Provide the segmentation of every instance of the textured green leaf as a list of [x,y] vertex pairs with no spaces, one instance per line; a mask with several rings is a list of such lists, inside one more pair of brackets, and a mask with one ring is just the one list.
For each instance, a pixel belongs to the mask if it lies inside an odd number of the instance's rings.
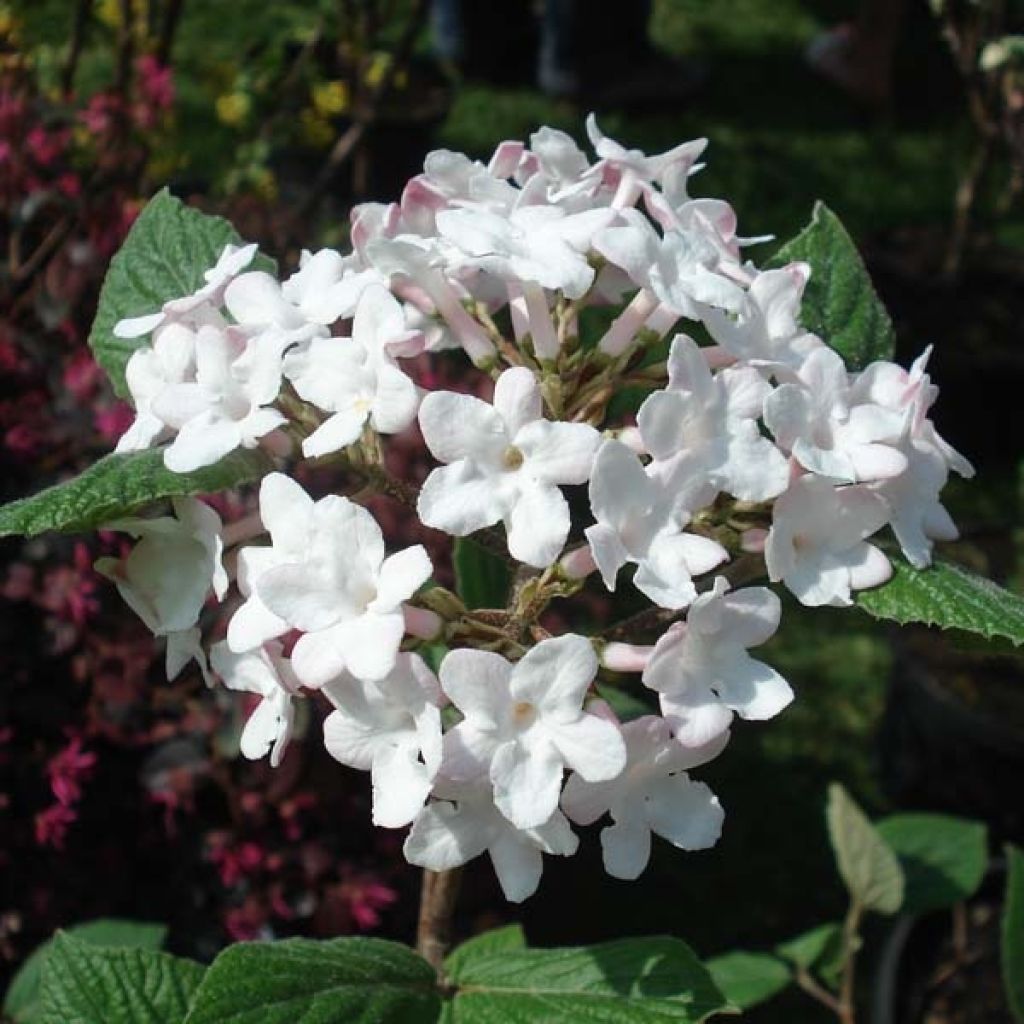
[[348,938],[326,941],[294,939],[265,943],[239,943],[224,950],[210,967],[188,1013],[187,1024],[382,1024],[430,1024],[438,1018],[440,1003],[434,970],[406,946],[377,939]]
[[[163,924],[117,919],[102,919],[70,927],[65,932],[75,938],[99,946],[150,949],[157,950],[163,945],[167,929]],[[53,943],[52,938],[37,947],[26,960],[15,976],[7,990],[2,1005],[3,1013],[14,1020],[16,1024],[32,1024],[39,1019],[40,1006],[39,999],[43,969]]]
[[892,816],[876,823],[877,830],[898,858],[905,878],[905,893],[901,910],[910,913],[918,913],[947,907],[971,897],[976,891],[984,876],[988,860],[986,827],[980,823],[937,814],[913,813]]
[[948,629],[960,629],[988,637],[1005,637],[1016,645],[1024,644],[1024,599],[987,579],[953,564],[939,560],[927,569],[917,570],[898,557],[893,559],[894,576],[886,585],[857,593],[857,605],[875,617],[903,623],[921,623]]
[[501,558],[482,547],[470,538],[459,538],[455,540],[453,558],[456,577],[456,588],[459,596],[469,609],[505,607],[511,582],[511,574],[508,566]]
[[100,947],[59,932],[43,967],[39,1024],[182,1024],[188,1011],[189,1003],[206,970],[199,964],[149,949]]
[[212,493],[259,479],[273,468],[269,459],[261,450],[236,450],[214,465],[186,474],[178,474],[164,468],[162,450],[107,455],[77,477],[49,488],[35,495],[0,507],[0,536],[11,535],[33,536],[47,531],[82,532],[136,511],[150,503],[167,497]]
[[445,972],[449,975],[458,974],[471,960],[506,951],[524,949],[526,945],[525,936],[521,925],[514,923],[477,935],[458,946],[447,958],[444,965]]
[[775,952],[785,960],[802,969],[809,970],[819,967],[825,968],[835,957],[841,954],[842,928],[838,923],[828,923],[814,928],[792,939],[777,946]]
[[731,1005],[743,1011],[766,1001],[788,986],[791,979],[791,973],[787,965],[772,955],[735,951],[713,959],[705,963],[715,983]]
[[853,800],[840,785],[833,783],[829,788],[827,811],[828,828],[840,875],[852,896],[863,908],[887,914],[895,913],[901,907],[904,890],[903,873],[895,854]]
[[804,293],[801,311],[801,325],[819,336],[843,356],[850,369],[860,369],[875,360],[892,358],[894,347],[894,331],[889,315],[877,294],[855,244],[837,216],[821,201],[814,206],[811,221],[796,237],[784,244],[768,262],[766,267],[780,267],[794,261],[810,263],[812,273]]
[[[241,240],[230,223],[220,217],[208,215],[181,202],[165,188],[152,198],[139,215],[109,267],[100,294],[98,311],[89,338],[89,344],[98,362],[108,374],[118,396],[128,398],[124,370],[130,356],[146,339],[122,339],[114,336],[113,327],[120,319],[158,312],[165,301],[191,294],[205,283],[204,273],[215,264],[226,244],[239,244]],[[251,268],[274,270],[274,264],[267,257],[257,257]]]
[[1016,1021],[1024,1023],[1024,851],[1008,843],[1005,848],[1007,867],[1006,893],[1001,924],[1001,954],[1003,979],[1008,1005]]
[[540,950],[505,950],[467,961],[451,976],[458,989],[448,1014],[452,1024],[525,1024],[531,1022],[550,1024],[660,1024],[701,1021],[727,1004],[708,972],[685,943],[673,938],[658,937],[615,941],[589,947]]

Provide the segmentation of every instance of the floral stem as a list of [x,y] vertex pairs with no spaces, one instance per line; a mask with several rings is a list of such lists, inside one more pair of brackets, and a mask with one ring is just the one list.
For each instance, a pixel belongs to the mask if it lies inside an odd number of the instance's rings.
[[417,952],[442,976],[442,963],[451,945],[453,917],[463,869],[459,867],[438,872],[424,870],[422,881],[416,945]]

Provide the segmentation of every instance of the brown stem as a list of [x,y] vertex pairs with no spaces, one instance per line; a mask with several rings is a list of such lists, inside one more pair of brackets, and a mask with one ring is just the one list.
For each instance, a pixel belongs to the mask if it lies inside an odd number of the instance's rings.
[[851,904],[843,928],[843,941],[844,959],[839,991],[838,1007],[836,1011],[840,1024],[855,1024],[855,1006],[854,1001],[856,957],[859,939],[858,932],[863,909],[855,899]]
[[795,975],[796,983],[804,992],[826,1007],[837,1016],[841,1017],[842,1013],[839,1001],[834,995],[818,983],[805,968],[797,968]]
[[162,66],[166,66],[170,63],[171,53],[185,0],[168,0],[161,26],[160,33],[155,53],[156,59]]
[[452,922],[462,874],[462,867],[436,872],[427,870],[423,872],[416,944],[416,949],[423,958],[434,967],[440,978],[443,961],[451,945],[452,933]]

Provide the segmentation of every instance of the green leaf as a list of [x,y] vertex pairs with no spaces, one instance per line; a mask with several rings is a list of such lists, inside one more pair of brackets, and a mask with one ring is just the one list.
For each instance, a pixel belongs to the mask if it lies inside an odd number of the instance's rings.
[[766,264],[768,268],[781,267],[795,260],[810,263],[812,273],[804,292],[801,310],[801,323],[841,354],[850,369],[857,370],[876,360],[892,358],[894,347],[894,330],[889,315],[877,294],[855,244],[837,216],[821,201],[814,206],[811,221],[796,237],[784,244]]
[[171,497],[215,492],[259,479],[272,469],[271,461],[261,450],[236,450],[214,465],[186,474],[178,474],[164,468],[162,450],[107,455],[75,478],[51,487],[31,497],[12,502],[0,508],[0,536],[15,535],[33,536],[48,531],[83,532],[132,513],[152,502]]
[[971,897],[977,890],[984,876],[988,860],[986,827],[980,823],[937,814],[913,813],[892,816],[876,823],[877,830],[898,858],[905,878],[905,893],[901,910],[910,914],[945,908]]
[[521,924],[513,923],[475,936],[458,946],[445,960],[444,967],[446,974],[451,975],[458,973],[472,960],[506,951],[524,949],[527,945]]
[[806,970],[820,969],[823,973],[828,974],[834,961],[842,955],[842,927],[836,923],[828,923],[814,928],[776,947],[775,951],[778,955],[798,968]]
[[705,963],[715,983],[731,1004],[741,1010],[746,1010],[768,1000],[789,985],[791,978],[791,973],[787,965],[775,957],[768,954],[752,953],[736,951],[718,957]]
[[453,558],[456,577],[456,591],[468,609],[505,607],[511,582],[511,574],[507,563],[469,538],[459,538],[455,540]]
[[[100,946],[149,949],[156,950],[163,945],[167,929],[161,924],[118,919],[102,919],[70,927],[65,933],[79,940]],[[2,1007],[3,1013],[17,1024],[31,1024],[39,1019],[39,995],[43,969],[53,943],[52,939],[43,943],[32,952],[18,971],[7,990]]]
[[[229,222],[219,217],[207,215],[181,202],[165,188],[154,196],[139,215],[109,267],[100,293],[98,310],[89,338],[89,344],[99,364],[108,374],[118,395],[123,398],[129,397],[123,372],[131,355],[146,339],[122,339],[114,336],[113,327],[120,319],[158,312],[165,301],[191,294],[205,283],[204,273],[215,264],[226,244],[238,244],[242,241]],[[251,268],[273,270],[275,264],[265,257],[258,257]]]
[[459,987],[446,1018],[453,1024],[495,1024],[501,1022],[560,1024],[656,1024],[700,1022],[727,1005],[709,973],[686,944],[674,938],[657,937],[621,940],[588,947],[541,950],[503,950],[462,963],[450,978]]
[[954,564],[939,560],[927,569],[917,570],[901,559],[893,558],[893,578],[886,585],[857,593],[857,605],[875,617],[903,623],[922,623],[948,629],[960,629],[990,637],[1007,637],[1015,646],[1024,643],[1024,599],[988,580]]
[[1002,939],[1001,946],[1002,972],[1008,1005],[1016,1021],[1024,1023],[1024,851],[1008,843],[1005,848],[1007,867],[1006,891],[1001,924]]
[[637,695],[618,686],[607,684],[597,684],[595,688],[597,695],[607,702],[621,722],[624,723],[654,712],[656,708],[655,702],[645,700],[643,695]]
[[424,1024],[437,1020],[440,1004],[434,969],[407,947],[380,939],[348,938],[325,941],[294,939],[264,943],[240,943],[226,948],[210,967],[188,1013],[187,1024],[312,1024]]
[[894,853],[853,800],[840,785],[833,783],[829,788],[827,810],[828,828],[840,875],[854,900],[864,908],[886,914],[893,914],[901,908],[904,891],[904,880],[902,870]]
[[199,964],[149,949],[126,949],[95,946],[65,933],[58,933],[46,960],[42,975],[40,1024],[176,1024],[182,1024],[188,1011],[189,1003],[206,970]]

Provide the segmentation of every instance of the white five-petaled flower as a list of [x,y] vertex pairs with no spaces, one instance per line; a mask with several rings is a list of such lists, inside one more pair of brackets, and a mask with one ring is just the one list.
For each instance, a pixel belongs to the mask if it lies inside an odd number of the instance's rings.
[[783,383],[764,402],[764,420],[779,445],[790,452],[801,465],[812,472],[842,482],[859,482],[892,478],[906,470],[907,458],[893,445],[900,437],[904,419],[901,414],[870,402],[856,403],[850,390],[849,379],[842,356],[825,346],[810,351],[796,373],[796,381]]
[[835,487],[828,479],[807,475],[797,479],[774,503],[773,522],[765,545],[765,561],[772,582],[782,581],[803,604],[810,606],[830,605],[847,606],[851,604],[851,591],[881,584],[891,578],[891,566],[884,554],[866,540],[886,523],[890,512],[885,500],[866,486]]
[[440,708],[447,702],[433,673],[417,653],[401,653],[390,673],[378,682],[362,681],[347,673],[324,685],[324,692],[335,709],[324,722],[324,741],[328,752],[340,762],[372,773],[373,823],[386,827],[400,827],[410,823],[423,807],[441,765],[442,735]]
[[195,657],[206,675],[206,662],[198,643],[196,623],[212,588],[219,601],[227,591],[228,579],[222,564],[221,520],[213,509],[196,498],[180,497],[172,500],[175,516],[150,519],[130,518],[107,523],[104,528],[127,533],[139,540],[125,560],[106,556],[96,561],[96,570],[113,581],[124,600],[155,635],[167,638],[167,670],[169,679],[175,677],[191,657]]
[[410,863],[436,871],[448,870],[462,865],[485,852],[489,854],[504,895],[511,902],[522,902],[537,890],[543,870],[543,854],[572,856],[578,848],[578,841],[564,815],[556,808],[547,819],[533,828],[518,829],[495,808],[490,788],[486,783],[455,782],[440,778],[434,792],[439,799],[428,804],[417,816],[402,850]]
[[615,590],[617,572],[630,560],[639,566],[632,583],[657,604],[667,608],[685,608],[697,594],[691,577],[709,571],[728,559],[727,551],[714,540],[682,531],[693,510],[710,502],[715,492],[702,483],[701,474],[675,473],[673,480],[648,476],[637,455],[618,440],[606,440],[598,451],[589,483],[590,506],[597,522],[585,531],[593,557],[609,590]]
[[557,807],[564,769],[569,767],[591,782],[613,778],[623,769],[626,753],[617,725],[582,710],[584,697],[598,670],[597,658],[589,641],[573,633],[539,642],[515,666],[496,653],[457,648],[446,656],[439,670],[442,688],[465,718],[446,734],[442,774],[459,782],[488,775],[494,787],[494,805],[519,829],[537,828],[550,819]]
[[677,740],[686,747],[702,747],[727,731],[735,713],[749,720],[765,720],[775,716],[793,700],[793,693],[787,682],[773,668],[750,657],[746,649],[762,644],[777,631],[781,612],[778,596],[763,587],[746,588],[730,593],[726,579],[718,577],[712,590],[700,595],[690,607],[685,623],[676,623],[658,640],[642,675],[643,683],[659,693],[662,712]]
[[210,658],[211,666],[229,689],[258,695],[261,699],[247,721],[240,738],[240,750],[247,759],[258,760],[270,753],[270,766],[278,768],[291,737],[294,721],[293,699],[299,693],[299,683],[282,653],[281,645],[274,641],[252,651],[238,654],[231,651],[224,640],[211,647]]
[[565,814],[575,823],[588,826],[608,811],[614,823],[601,830],[601,841],[605,870],[613,877],[629,880],[637,878],[646,869],[650,854],[651,834],[657,834],[679,849],[690,851],[711,848],[719,839],[725,814],[719,801],[706,784],[689,779],[688,770],[713,760],[724,748],[730,735],[726,731],[702,748],[688,749],[673,738],[665,719],[645,715],[621,726],[627,752],[627,766],[617,778],[602,782],[588,782],[575,773],[568,780],[560,803]]
[[471,396],[447,392],[428,393],[420,406],[419,421],[426,444],[435,457],[448,465],[433,470],[423,486],[418,503],[419,518],[427,525],[460,537],[504,520],[511,554],[520,561],[541,568],[553,563],[565,544],[570,524],[568,504],[556,485],[586,482],[599,441],[598,432],[584,424],[553,422],[543,419],[540,390],[534,375],[524,367],[508,368],[496,382],[493,406]]
[[648,397],[638,412],[638,423],[645,447],[656,460],[651,472],[672,472],[671,460],[683,458],[693,471],[704,473],[713,484],[743,501],[764,501],[784,491],[790,474],[784,455],[759,432],[758,421],[771,387],[753,367],[730,367],[713,376],[701,351],[688,335],[676,335],[669,354],[669,387]]
[[356,308],[351,338],[319,337],[284,358],[284,372],[300,396],[332,415],[302,442],[303,453],[308,457],[321,456],[338,450],[357,441],[367,420],[378,433],[394,434],[408,427],[415,418],[419,398],[414,382],[395,365],[394,356],[416,354],[423,346],[423,334],[408,330],[401,305],[388,291],[378,285],[372,285],[364,290]]
[[369,512],[345,498],[331,495],[314,502],[298,484],[278,472],[264,478],[260,492],[260,514],[274,541],[270,548],[246,549],[245,586],[251,595],[229,624],[228,641],[233,650],[244,652],[293,627],[303,632],[292,652],[292,665],[299,680],[306,686],[320,687],[347,670],[361,679],[380,680],[392,670],[404,630],[402,605],[429,576],[433,566],[420,544],[386,557],[380,528]]

